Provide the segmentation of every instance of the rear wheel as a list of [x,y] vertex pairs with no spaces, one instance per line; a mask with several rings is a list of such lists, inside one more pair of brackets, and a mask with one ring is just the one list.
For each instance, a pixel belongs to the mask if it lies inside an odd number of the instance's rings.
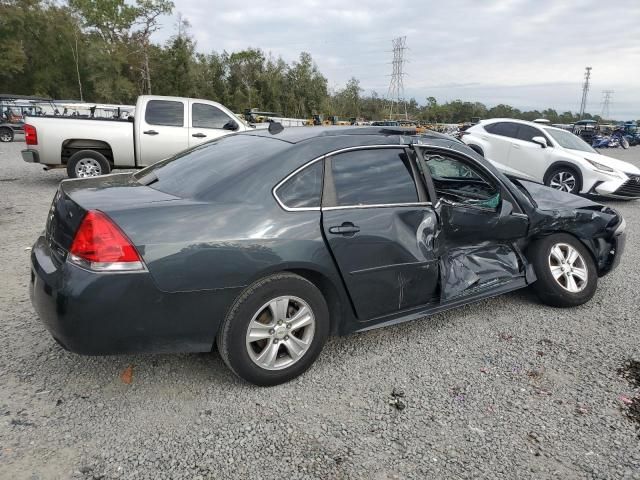
[[3,127],[4,128],[0,128],[0,142],[4,143],[13,141],[14,137],[14,134],[12,129],[11,128]]
[[547,173],[544,180],[544,184],[554,189],[574,194],[578,194],[582,188],[580,176],[576,170],[567,166],[561,166],[555,168]]
[[255,283],[244,291],[234,303],[219,330],[216,341],[219,352],[225,363],[235,374],[249,382],[262,386],[271,386],[286,382],[304,373],[320,354],[329,332],[329,313],[324,297],[315,285],[298,275],[283,273],[267,277]]
[[111,170],[109,162],[106,157],[99,152],[91,150],[81,150],[72,155],[69,159],[67,165],[67,173],[70,178],[82,178],[93,177],[108,174]]
[[537,280],[532,286],[541,300],[546,304],[558,307],[570,307],[583,304],[592,298],[597,288],[597,281],[598,277],[595,262],[583,244],[573,236],[566,234],[555,234],[535,241],[528,249],[528,257],[535,270]]

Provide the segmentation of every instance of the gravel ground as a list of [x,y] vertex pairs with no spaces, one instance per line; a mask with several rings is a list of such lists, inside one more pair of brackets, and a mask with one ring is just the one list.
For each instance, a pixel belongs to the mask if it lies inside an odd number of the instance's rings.
[[[606,202],[623,212],[628,224],[628,244],[621,266],[602,280],[593,301],[577,309],[563,310],[542,306],[528,291],[521,291],[412,323],[331,340],[310,372],[289,384],[268,389],[252,387],[233,377],[217,354],[82,357],[60,349],[41,325],[28,300],[29,254],[27,250],[43,227],[50,202],[63,173],[23,163],[18,153],[25,143],[0,144],[0,308],[0,479],[85,479],[352,478],[356,479],[425,478],[640,478],[639,425],[627,418],[624,404],[640,390],[617,372],[628,359],[640,360],[639,298],[640,270],[640,202]],[[608,153],[640,164],[640,146]]]

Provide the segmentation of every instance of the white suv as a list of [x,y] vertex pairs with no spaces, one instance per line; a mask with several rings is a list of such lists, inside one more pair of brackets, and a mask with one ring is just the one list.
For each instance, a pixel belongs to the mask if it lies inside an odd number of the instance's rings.
[[616,198],[640,198],[640,169],[629,163],[602,155],[574,134],[568,131],[536,123],[512,119],[493,119],[483,121],[466,130],[462,137],[462,141],[490,161],[505,174],[515,177],[541,182],[550,187],[568,192],[599,195]]

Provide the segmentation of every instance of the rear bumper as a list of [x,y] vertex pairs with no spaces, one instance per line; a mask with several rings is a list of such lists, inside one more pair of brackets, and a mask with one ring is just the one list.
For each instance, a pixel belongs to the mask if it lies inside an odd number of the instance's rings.
[[218,327],[225,315],[228,307],[239,293],[238,289],[223,289],[211,291],[168,293],[159,290],[148,272],[106,274],[91,272],[59,259],[51,250],[44,236],[40,236],[33,247],[31,255],[31,279],[29,286],[31,301],[38,315],[51,335],[68,350],[81,354],[96,355],[141,352],[202,352],[211,350]]
[[40,163],[39,155],[37,151],[29,149],[25,149],[27,150],[22,150],[21,153],[23,160],[28,163]]

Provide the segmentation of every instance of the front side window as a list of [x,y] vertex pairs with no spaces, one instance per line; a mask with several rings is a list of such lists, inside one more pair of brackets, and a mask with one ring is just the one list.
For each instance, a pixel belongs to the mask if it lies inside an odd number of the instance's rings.
[[305,168],[290,178],[276,190],[277,196],[286,207],[291,208],[308,208],[319,207],[321,202],[322,187],[323,167],[322,161],[318,161]]
[[180,127],[184,126],[184,103],[177,101],[155,100],[151,100],[147,103],[145,115],[145,122],[150,125],[171,126],[175,126]]
[[546,139],[546,136],[539,130],[533,127],[526,125],[521,124],[519,127],[517,138],[521,140],[532,142],[533,137],[542,137]]
[[447,155],[424,153],[424,160],[434,184],[438,197],[447,199],[462,204],[494,209],[498,207],[500,200],[499,188],[491,181],[478,169],[468,163]]
[[412,175],[408,157],[403,149],[371,149],[369,150],[358,150],[337,155],[331,158],[331,174],[335,191],[335,205],[342,206],[377,205],[415,203],[419,201],[415,183]]
[[489,133],[501,136],[512,138],[516,138],[518,130],[518,124],[511,122],[500,122],[487,125],[483,128]]
[[597,152],[579,137],[571,132],[555,129],[550,128],[546,130],[554,139],[561,147],[568,149],[594,153]]
[[222,129],[231,120],[230,117],[223,112],[218,108],[212,105],[197,103],[192,104],[192,126],[195,128],[199,128]]

